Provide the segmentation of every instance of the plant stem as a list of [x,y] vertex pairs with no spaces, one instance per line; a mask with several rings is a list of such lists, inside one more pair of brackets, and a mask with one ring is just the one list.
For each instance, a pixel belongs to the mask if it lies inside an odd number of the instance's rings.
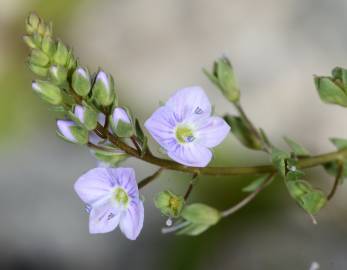
[[335,194],[339,183],[343,173],[344,167],[342,162],[339,162],[338,165],[338,169],[335,179],[334,184],[332,189],[327,197],[328,200],[330,200]]
[[[126,153],[131,156],[142,160],[146,162],[151,164],[156,165],[165,169],[178,171],[190,173],[197,173],[203,175],[225,176],[240,175],[254,175],[270,173],[276,172],[276,168],[271,165],[266,165],[243,167],[207,167],[203,168],[195,167],[191,167],[180,164],[173,161],[159,158],[148,152],[141,157],[136,149],[131,147],[109,132],[108,133],[108,138],[113,145],[122,150]],[[347,158],[347,149],[337,151],[310,157],[304,158],[298,161],[297,167],[303,169],[313,167],[327,163],[333,161],[342,160]],[[97,130],[100,130],[100,125],[98,125]]]
[[138,188],[141,189],[148,184],[154,180],[161,174],[164,169],[163,168],[159,168],[155,173],[150,176],[147,177],[142,180],[138,183]]
[[234,213],[242,208],[255,198],[266,186],[272,182],[276,174],[277,173],[271,173],[267,178],[264,183],[253,192],[246,197],[238,203],[232,207],[222,212],[221,214],[223,218],[228,216]]

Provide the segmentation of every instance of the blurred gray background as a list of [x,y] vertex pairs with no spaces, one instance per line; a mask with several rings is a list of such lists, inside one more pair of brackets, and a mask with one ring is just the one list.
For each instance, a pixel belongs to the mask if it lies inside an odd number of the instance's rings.
[[[145,203],[145,224],[140,238],[134,242],[128,241],[118,230],[107,235],[88,235],[88,217],[81,202],[73,191],[73,183],[82,173],[97,165],[86,149],[67,144],[55,136],[54,113],[31,92],[30,83],[33,77],[24,63],[28,52],[21,40],[24,29],[24,20],[29,11],[36,11],[42,16],[53,21],[56,34],[72,47],[82,63],[95,70],[100,66],[113,74],[116,80],[121,103],[128,106],[143,120],[150,116],[161,100],[166,100],[175,89],[191,85],[200,85],[204,87],[218,114],[235,111],[202,74],[201,67],[211,67],[214,59],[225,53],[231,58],[241,85],[243,106],[256,125],[265,129],[274,143],[283,147],[282,135],[286,135],[300,142],[314,153],[333,150],[328,137],[347,137],[346,111],[341,108],[322,104],[314,88],[312,74],[328,74],[335,65],[347,67],[347,2],[342,0],[267,0],[261,1],[239,0],[194,1],[172,0],[94,1],[0,0],[0,269],[236,269],[240,270],[267,269],[309,269],[312,262],[318,262],[321,269],[347,269],[347,227],[346,186],[342,186],[332,201],[317,217],[318,225],[314,225],[289,197],[282,182],[277,181],[259,196],[253,203],[196,238],[160,234],[165,220],[153,206],[152,197],[156,192],[169,187],[178,193],[184,192],[190,175],[165,172],[159,180],[144,189]],[[192,200],[205,202],[223,209],[235,203],[245,195],[240,191],[252,178],[220,177],[201,178],[193,193]],[[216,149],[213,165],[246,165],[267,163],[267,156],[245,149],[231,136]],[[313,184],[329,191],[333,181],[320,168],[308,171]],[[139,180],[152,173],[155,167],[130,159],[124,164],[135,168]],[[152,141],[152,147],[155,152],[157,147]]]

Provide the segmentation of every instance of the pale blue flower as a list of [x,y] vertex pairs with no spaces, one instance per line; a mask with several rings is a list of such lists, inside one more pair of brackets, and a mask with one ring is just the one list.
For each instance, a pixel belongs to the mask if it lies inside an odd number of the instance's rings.
[[89,221],[89,230],[91,234],[112,232],[119,224],[121,230],[126,237],[131,240],[135,240],[138,236],[143,226],[144,216],[144,211],[143,204],[139,197],[139,193],[135,177],[135,171],[131,168],[94,168],[83,175],[75,182],[75,190],[84,203],[85,203],[90,214]]
[[214,147],[221,143],[230,131],[230,127],[221,117],[211,116],[211,105],[208,98],[201,87],[194,86],[185,88],[179,90],[167,101],[165,105],[156,110],[149,119],[145,122],[145,126],[156,141],[166,150],[169,157],[180,163],[188,166],[205,167],[210,162],[212,155],[210,148]]

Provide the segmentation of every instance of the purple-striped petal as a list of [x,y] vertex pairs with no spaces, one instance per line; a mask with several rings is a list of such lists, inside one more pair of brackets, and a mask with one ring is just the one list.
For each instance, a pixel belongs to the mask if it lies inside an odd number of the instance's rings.
[[144,216],[144,209],[142,201],[139,199],[137,200],[132,202],[129,206],[126,212],[122,217],[120,221],[120,228],[123,233],[127,238],[131,240],[135,240],[138,236],[143,226]]
[[151,135],[161,146],[167,150],[174,148],[177,144],[174,132],[175,127],[177,124],[177,119],[175,119],[173,112],[165,106],[157,109],[152,115],[145,123],[144,125]]
[[201,122],[200,123],[197,129],[196,134],[197,139],[196,143],[203,145],[203,146],[211,148],[216,146],[222,142],[229,133],[230,129],[230,126],[225,122],[223,118],[219,117],[211,117]]
[[165,106],[169,107],[173,111],[175,116],[179,122],[183,121],[187,117],[193,114],[199,115],[204,114],[211,115],[211,105],[209,100],[207,96],[202,88],[197,86],[193,86],[191,87],[184,88],[175,92],[173,96],[167,101]]
[[194,143],[189,143],[185,144],[178,144],[174,150],[168,152],[169,157],[176,161],[177,162],[183,164],[187,166],[200,167],[205,167],[209,163],[212,158],[212,152],[207,147]]
[[104,204],[104,205],[94,208],[91,209],[89,220],[89,232],[92,234],[103,233],[107,233],[113,231],[118,225],[120,220],[121,214],[120,212],[111,207],[111,205],[107,203]]
[[103,199],[108,196],[110,196],[110,193],[115,184],[113,180],[108,171],[108,168],[94,168],[83,175],[77,180],[74,186],[76,192],[81,199],[83,201],[87,204],[93,205],[96,202]]

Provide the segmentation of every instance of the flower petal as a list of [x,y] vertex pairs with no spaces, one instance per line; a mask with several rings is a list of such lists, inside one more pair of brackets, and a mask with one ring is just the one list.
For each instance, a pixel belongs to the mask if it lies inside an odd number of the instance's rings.
[[143,226],[144,216],[144,209],[142,201],[139,199],[132,201],[128,208],[126,213],[121,217],[120,224],[120,228],[123,233],[127,238],[131,240],[135,240],[138,236]]
[[139,194],[136,179],[135,172],[133,168],[125,168],[121,167],[123,168],[108,168],[109,173],[113,180],[115,182],[120,186],[133,198],[138,198]]
[[219,117],[211,117],[206,120],[202,122],[199,123],[196,133],[197,140],[196,142],[204,146],[209,147],[209,148],[214,147],[221,143],[229,133],[230,131],[230,126],[225,122],[223,118]]
[[174,132],[177,122],[172,111],[165,106],[164,106],[157,109],[152,115],[145,123],[144,125],[151,135],[161,146],[167,150],[175,148],[177,143]]
[[175,116],[180,123],[187,117],[193,114],[197,114],[198,115],[206,113],[209,115],[211,114],[211,105],[209,100],[207,96],[202,88],[198,86],[194,86],[190,87],[184,88],[175,92],[175,94],[166,102],[166,106],[170,108],[174,112]]
[[183,164],[187,166],[201,167],[205,167],[209,163],[212,158],[212,152],[207,147],[200,145],[196,143],[188,143],[186,144],[180,144],[172,151],[168,152],[169,157],[176,161],[177,162]]
[[118,225],[120,220],[121,212],[117,211],[108,203],[106,203],[101,206],[92,209],[90,213],[89,222],[89,231],[91,234],[104,233],[110,232],[114,230]]
[[108,168],[95,168],[90,170],[79,178],[75,183],[74,187],[76,192],[81,199],[86,203],[92,205],[96,202],[108,196],[115,183],[112,180],[108,172]]

